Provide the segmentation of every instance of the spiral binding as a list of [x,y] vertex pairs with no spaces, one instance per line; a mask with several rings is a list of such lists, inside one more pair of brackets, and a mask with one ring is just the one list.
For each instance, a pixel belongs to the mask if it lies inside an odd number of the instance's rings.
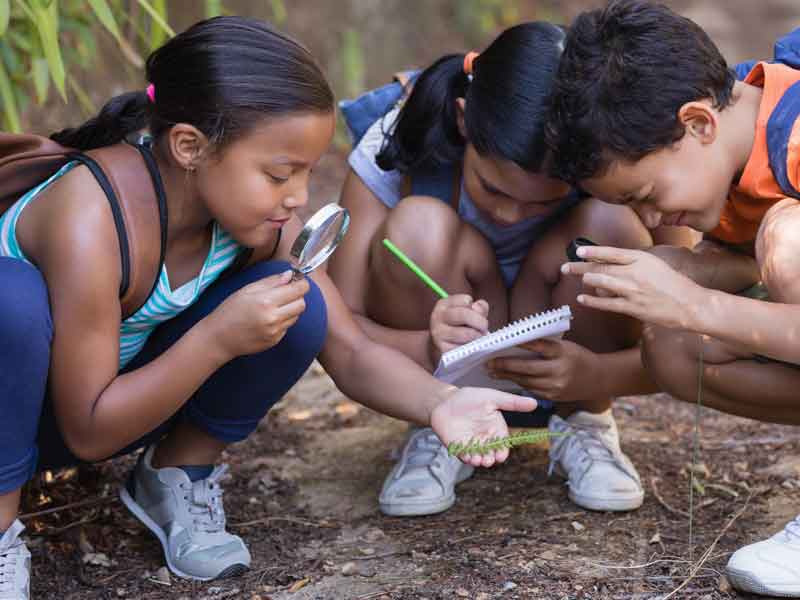
[[535,329],[539,329],[566,319],[571,319],[571,312],[569,306],[565,305],[557,309],[542,312],[513,322],[500,329],[459,347],[451,350],[443,354],[441,359],[444,366],[448,366],[477,352],[489,349],[498,344],[521,336]]

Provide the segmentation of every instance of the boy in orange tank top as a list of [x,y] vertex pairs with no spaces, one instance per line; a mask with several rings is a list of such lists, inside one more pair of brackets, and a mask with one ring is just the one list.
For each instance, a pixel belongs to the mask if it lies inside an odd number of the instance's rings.
[[[661,6],[641,0],[621,0],[579,16],[570,28],[555,87],[547,135],[555,156],[552,175],[578,185],[601,200],[632,206],[650,229],[662,225],[687,225],[705,234],[705,240],[692,250],[662,246],[646,251],[586,246],[578,251],[584,261],[565,264],[561,272],[581,277],[586,288],[577,299],[586,306],[633,316],[646,323],[641,356],[655,382],[675,397],[692,403],[697,397],[698,365],[702,359],[703,404],[726,412],[763,421],[800,425],[800,239],[800,69],[800,29],[777,43],[774,62],[737,67],[735,75],[710,39],[697,25]],[[744,591],[786,597],[800,597],[800,516],[771,538],[742,548],[732,556],[726,569],[732,585]],[[766,287],[772,303],[736,294],[760,281]]]

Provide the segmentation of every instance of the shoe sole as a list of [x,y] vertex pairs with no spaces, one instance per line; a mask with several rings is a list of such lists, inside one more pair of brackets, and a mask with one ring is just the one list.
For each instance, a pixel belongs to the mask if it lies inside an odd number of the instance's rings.
[[778,590],[766,586],[755,579],[750,573],[729,567],[726,570],[727,577],[732,586],[738,590],[749,593],[775,597],[800,598],[800,584],[790,586],[791,589]]
[[149,517],[144,510],[133,498],[124,486],[120,490],[120,498],[122,502],[130,512],[148,528],[157,538],[161,545],[167,565],[170,571],[182,578],[199,581],[207,581],[240,575],[250,568],[246,565],[239,563],[227,567],[217,575],[206,577],[201,577],[184,573],[174,565],[170,559],[166,537],[162,528]]
[[644,496],[643,492],[640,496],[628,498],[602,498],[577,495],[570,491],[568,495],[571,501],[575,504],[583,508],[590,510],[604,512],[622,512],[635,510],[642,506]]
[[[406,503],[389,503],[379,502],[380,511],[387,516],[403,517],[432,515],[444,512],[454,505],[456,498],[455,492],[441,500],[430,502],[410,505]],[[460,468],[459,473],[456,479],[454,486],[459,484],[472,476],[474,470]]]

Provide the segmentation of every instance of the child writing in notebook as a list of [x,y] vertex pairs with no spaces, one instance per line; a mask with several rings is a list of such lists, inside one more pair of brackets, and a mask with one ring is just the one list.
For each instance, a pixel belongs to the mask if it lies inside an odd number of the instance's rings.
[[[107,197],[87,168],[73,161],[19,199],[0,219],[0,498],[0,597],[9,600],[27,600],[30,587],[30,558],[17,516],[21,487],[37,470],[102,459],[145,448],[121,494],[124,503],[161,541],[167,564],[176,575],[202,580],[236,574],[248,568],[252,559],[242,539],[226,531],[220,480],[225,468],[214,466],[226,445],[246,438],[317,356],[344,392],[379,411],[434,428],[447,442],[507,434],[500,410],[534,410],[535,401],[491,390],[458,389],[440,382],[404,355],[366,338],[323,271],[294,282],[286,259],[301,225],[295,211],[307,203],[309,172],[329,144],[334,128],[333,96],[324,76],[306,49],[261,21],[223,16],[196,24],[155,51],[147,60],[148,89],[113,98],[94,120],[52,136],[59,143],[82,150],[109,146],[146,127],[152,136],[152,152],[166,195],[166,255],[158,282],[137,312],[124,319],[119,296],[122,274],[121,245]],[[223,278],[219,275],[248,249],[252,249],[252,264]],[[477,466],[505,460],[507,451],[463,459]]]
[[[702,403],[722,411],[767,422],[800,425],[800,345],[800,262],[800,158],[795,150],[800,142],[800,29],[777,43],[775,61],[738,66],[736,78],[708,36],[694,23],[661,6],[638,0],[625,0],[579,16],[571,28],[555,88],[549,135],[556,153],[554,171],[605,201],[634,208],[650,228],[663,223],[686,225],[704,233],[707,239],[692,251],[668,248],[647,252],[606,247],[584,248],[582,258],[589,262],[566,264],[563,270],[603,293],[583,293],[578,299],[584,306],[631,316],[648,323],[643,338],[643,361],[661,388],[684,402],[698,401],[698,366],[702,360]],[[727,565],[728,578],[740,591],[800,598],[800,516],[771,538],[734,552]],[[771,302],[735,294],[761,279]]]
[[[630,209],[607,206],[546,175],[547,151],[542,131],[551,81],[558,65],[565,34],[561,27],[545,22],[522,23],[505,31],[481,53],[446,55],[413,78],[411,92],[398,102],[400,83],[380,88],[342,107],[356,140],[340,202],[352,212],[352,230],[329,266],[329,273],[371,338],[397,348],[432,371],[441,353],[529,313],[573,302],[579,287],[558,273],[568,241],[582,235],[622,247],[643,248],[652,245],[651,237]],[[537,343],[544,360],[496,361],[497,376],[513,377],[537,397],[565,403],[549,425],[555,431],[577,430],[584,435],[563,437],[551,447],[552,465],[569,479],[570,497],[581,506],[602,510],[625,510],[639,507],[643,494],[636,470],[620,449],[616,427],[610,413],[611,398],[645,386],[638,352],[615,353],[638,343],[638,328],[634,320],[592,315],[577,307],[568,340]],[[426,428],[411,430],[399,461],[387,477],[379,499],[382,512],[392,515],[420,515],[444,511],[455,502],[454,485],[471,475],[471,468],[452,458],[434,434]],[[395,243],[452,295],[441,301],[381,245],[384,237]],[[545,423],[553,408],[540,417]]]

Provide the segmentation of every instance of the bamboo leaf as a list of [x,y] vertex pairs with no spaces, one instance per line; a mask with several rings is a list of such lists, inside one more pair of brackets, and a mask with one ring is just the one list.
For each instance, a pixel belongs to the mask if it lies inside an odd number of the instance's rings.
[[106,0],[88,0],[90,5],[98,19],[102,24],[112,35],[118,42],[122,37],[111,9]]
[[32,75],[35,91],[36,89],[37,101],[41,105],[46,101],[49,89],[49,69],[47,60],[44,58],[34,58],[32,61]]
[[218,16],[222,14],[223,9],[221,0],[205,0],[205,12],[206,18],[210,18]]
[[8,129],[12,132],[21,132],[20,120],[15,95],[7,72],[4,65],[0,62],[0,100],[2,100],[5,120]]
[[[153,50],[161,46],[167,38],[167,36],[163,28],[154,25],[151,25],[149,46],[151,50]],[[165,0],[152,0],[152,4],[154,9],[161,17],[167,23],[167,6]]]
[[274,23],[280,26],[284,24],[287,18],[287,13],[285,5],[283,0],[270,0],[270,4],[272,11]]
[[64,101],[67,101],[65,86],[66,75],[58,38],[58,15],[57,10],[58,6],[56,2],[52,2],[49,7],[43,9],[40,3],[33,6],[34,22],[36,26],[52,79]]
[[153,21],[157,24],[171,37],[175,35],[175,33],[172,29],[162,17],[147,0],[137,0],[140,6],[149,14]]
[[86,116],[91,116],[97,113],[97,108],[91,100],[86,92],[74,77],[68,77],[68,83],[71,91],[76,97]]
[[8,27],[10,19],[10,0],[0,0],[0,36],[4,35]]

